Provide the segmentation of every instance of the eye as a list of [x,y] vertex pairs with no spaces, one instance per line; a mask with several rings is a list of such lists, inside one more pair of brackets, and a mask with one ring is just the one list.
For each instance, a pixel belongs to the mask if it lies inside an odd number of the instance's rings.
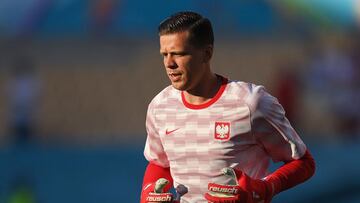
[[187,54],[184,52],[176,52],[178,53],[174,53],[174,55],[181,56],[183,56]]
[[185,51],[181,51],[174,54],[180,57],[186,56],[190,55],[190,53]]

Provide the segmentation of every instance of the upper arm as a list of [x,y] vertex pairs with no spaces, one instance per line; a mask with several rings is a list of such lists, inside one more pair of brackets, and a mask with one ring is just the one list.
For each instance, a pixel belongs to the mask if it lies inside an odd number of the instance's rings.
[[146,159],[150,162],[156,163],[158,165],[164,167],[169,167],[169,164],[167,156],[165,152],[158,132],[158,128],[156,125],[156,118],[154,112],[154,108],[152,104],[150,104],[148,108],[147,114],[146,117],[146,125],[147,137],[144,151],[144,155]]
[[267,153],[271,156],[274,161],[287,161],[293,159],[298,159],[303,156],[306,150],[306,146],[305,145],[286,117],[284,109],[275,97],[266,92],[262,86],[254,86],[248,100],[251,110],[252,130],[256,138],[263,146]]

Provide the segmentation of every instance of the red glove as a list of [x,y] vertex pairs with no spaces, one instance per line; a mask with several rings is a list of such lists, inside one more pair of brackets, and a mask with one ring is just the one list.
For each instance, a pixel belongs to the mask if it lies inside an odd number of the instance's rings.
[[208,186],[208,190],[209,192],[205,194],[206,201],[207,199],[209,203],[234,203],[247,202],[248,197],[249,198],[247,193],[241,189],[242,188],[238,185],[224,185],[213,183],[209,183]]
[[180,197],[187,193],[188,191],[187,187],[181,184],[176,187],[175,189],[176,193],[176,197],[174,198],[173,194],[169,192],[163,192],[165,186],[170,182],[163,178],[159,178],[155,183],[150,183],[144,186],[141,196],[141,203],[148,203],[152,202],[153,203],[157,202],[164,203],[180,203]]
[[209,183],[208,188],[209,192],[205,194],[205,198],[211,203],[254,203],[261,202],[268,203],[271,201],[273,194],[273,187],[271,183],[264,180],[253,179],[246,175],[246,174],[239,170],[233,169],[236,175],[236,179],[239,185],[224,185],[212,183]]
[[261,201],[265,203],[270,203],[271,200],[274,194],[274,189],[272,183],[268,182],[269,181],[256,179],[251,178],[240,170],[235,170],[236,176],[238,177],[238,181],[241,188],[248,193],[248,196],[250,196],[252,201],[248,200],[249,201],[245,203],[256,203]]
[[159,202],[162,203],[172,203],[173,201],[173,194],[168,192],[155,192],[155,188],[156,182],[155,182],[145,185],[142,191],[141,198],[141,203]]

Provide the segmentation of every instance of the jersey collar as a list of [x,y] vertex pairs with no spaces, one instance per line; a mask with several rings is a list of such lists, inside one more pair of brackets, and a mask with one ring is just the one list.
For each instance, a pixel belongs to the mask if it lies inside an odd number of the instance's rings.
[[208,101],[202,104],[196,105],[197,104],[192,104],[186,101],[184,93],[184,91],[181,92],[181,96],[183,104],[188,108],[197,110],[199,109],[203,109],[208,107],[214,103],[220,98],[224,91],[227,85],[228,81],[228,79],[222,76],[218,75],[217,76],[221,78],[222,82],[220,87],[218,91],[215,96]]

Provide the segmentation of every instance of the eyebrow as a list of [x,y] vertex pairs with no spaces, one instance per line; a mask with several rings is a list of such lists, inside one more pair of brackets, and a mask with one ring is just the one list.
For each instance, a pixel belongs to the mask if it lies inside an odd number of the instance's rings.
[[171,54],[184,54],[189,53],[189,51],[183,50],[175,51],[177,50],[167,52],[165,51],[161,51],[160,49],[160,54],[170,53]]

